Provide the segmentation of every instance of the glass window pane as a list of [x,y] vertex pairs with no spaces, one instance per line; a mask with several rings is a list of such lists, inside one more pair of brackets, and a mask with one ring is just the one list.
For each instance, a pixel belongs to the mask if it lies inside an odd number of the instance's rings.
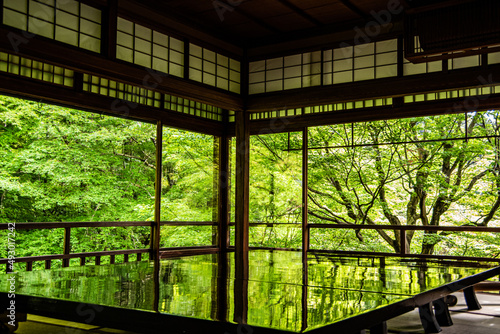
[[78,17],[60,10],[57,10],[56,15],[56,24],[77,31],[78,29]]
[[334,84],[341,83],[352,82],[353,80],[353,75],[352,71],[348,71],[344,72],[338,72],[333,74],[333,82]]
[[153,31],[153,42],[157,44],[161,45],[165,47],[168,47],[168,42],[169,38],[167,35],[160,33],[156,31]]
[[184,42],[175,38],[170,37],[169,39],[170,43],[170,48],[177,51],[177,52],[184,53]]
[[275,69],[277,70],[273,70],[267,71],[266,78],[267,81],[278,80],[283,78],[283,69]]
[[126,34],[119,31],[118,30],[117,37],[117,44],[130,48],[133,48],[134,43],[133,40],[134,40],[132,35]]
[[184,67],[181,65],[176,65],[178,64],[171,63],[169,66],[169,74],[180,77],[183,77],[184,75]]
[[151,66],[151,60],[152,62],[151,56],[140,52],[135,51],[137,52],[134,52],[134,63],[138,65],[150,68]]
[[264,93],[265,91],[265,83],[257,83],[255,84],[250,84],[249,87],[249,93],[251,94],[255,94]]
[[27,29],[27,16],[19,13],[5,8],[4,10],[3,17],[3,23],[6,25],[22,30],[26,31]]
[[54,38],[54,31],[53,24],[45,21],[40,20],[36,18],[30,17],[28,21],[28,25],[29,31],[35,34],[52,39]]
[[29,7],[29,15],[42,20],[50,22],[54,22],[54,8],[40,3],[32,0],[30,0]]
[[200,47],[196,45],[192,44],[189,45],[190,53],[190,54],[199,58],[202,58],[203,56],[203,49]]
[[333,54],[333,59],[335,60],[340,59],[351,58],[353,57],[354,49],[353,47],[349,46],[350,47],[338,48],[333,50],[334,56]]
[[386,66],[381,66],[376,68],[376,78],[392,77],[397,76],[397,65],[388,65]]
[[291,66],[300,65],[302,64],[302,56],[303,55],[300,54],[296,55],[288,56],[284,57],[284,66],[287,67]]
[[81,34],[80,37],[80,47],[91,51],[99,53],[101,48],[101,43],[100,39],[98,39],[88,36]]
[[149,41],[136,37],[135,40],[135,50],[147,54],[151,54],[152,49],[152,43]]
[[101,23],[101,11],[97,9],[84,4],[81,4],[81,15],[82,17],[95,22],[100,23]]
[[373,55],[375,52],[375,43],[367,43],[365,44],[355,45],[354,48],[354,56],[357,57],[369,55]]
[[240,91],[240,84],[232,82],[230,82],[230,87],[229,89],[231,92],[238,93],[239,95]]
[[132,22],[119,17],[118,18],[118,30],[125,32],[129,34],[133,35],[134,31],[134,25]]
[[189,74],[189,79],[199,82],[202,82],[202,72],[200,70],[190,69]]
[[376,42],[376,52],[379,53],[395,51],[397,51],[397,39],[391,39],[393,40],[389,40],[378,42]]
[[153,58],[153,69],[159,71],[166,73],[168,73],[168,63],[166,60],[155,58]]
[[354,68],[360,68],[373,67],[374,65],[374,60],[375,60],[373,55],[369,55],[371,56],[359,57],[355,58],[354,61]]
[[183,65],[184,63],[184,55],[181,53],[171,50],[169,54],[170,56],[170,61],[180,65]]
[[151,41],[152,37],[152,30],[143,26],[136,24],[135,25],[135,36],[140,38],[144,40]]
[[280,79],[279,81],[270,81],[266,83],[266,92],[278,91],[283,90],[283,83]]
[[283,67],[283,58],[280,57],[280,58],[269,59],[265,61],[266,63],[266,68],[267,70],[280,68]]
[[203,59],[208,61],[211,62],[215,63],[216,61],[216,53],[212,51],[205,49],[203,49]]
[[353,59],[346,59],[342,60],[337,60],[333,62],[333,68],[334,72],[344,71],[349,70],[351,70],[353,66]]
[[23,13],[27,13],[27,0],[4,0],[3,3],[4,3],[4,7],[11,8]]
[[56,8],[60,9],[75,15],[79,15],[79,2],[70,0],[65,0],[67,1],[56,1],[55,6],[56,4]]
[[250,73],[257,72],[265,71],[265,61],[258,61],[254,62],[250,62],[249,65],[249,71]]
[[391,64],[396,64],[397,62],[397,52],[389,52],[391,53],[377,54],[376,57],[376,64],[377,66]]
[[230,59],[230,69],[233,70],[238,71],[239,73],[240,69],[240,62],[236,60],[232,59]]
[[119,46],[117,46],[117,58],[125,61],[132,62],[133,62],[133,50]]
[[80,31],[85,34],[88,35],[98,38],[102,37],[101,36],[101,27],[100,25],[90,21],[81,18],[80,23]]
[[55,39],[62,42],[76,46],[78,46],[78,33],[75,31],[60,27],[56,26],[56,34]]

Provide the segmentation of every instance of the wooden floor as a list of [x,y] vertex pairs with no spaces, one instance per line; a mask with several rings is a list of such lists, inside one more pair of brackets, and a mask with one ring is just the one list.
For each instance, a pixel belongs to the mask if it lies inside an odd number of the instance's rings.
[[90,334],[88,333],[97,334],[139,334],[136,333],[113,329],[93,326],[85,324],[64,321],[55,319],[47,318],[29,314],[27,322],[20,323],[18,330],[14,333],[19,334]]
[[[478,299],[482,306],[482,310],[468,312],[462,293],[457,293],[458,301],[457,305],[449,308],[454,325],[450,327],[443,327],[441,334],[496,334],[500,333],[500,296],[498,293],[494,294],[484,293],[477,293]],[[389,333],[408,334],[406,333],[418,334],[425,333],[420,322],[418,310],[413,311],[396,318],[388,322]]]
[[[478,298],[483,307],[478,311],[474,311],[470,312],[466,311],[465,302],[461,294],[456,294],[458,298],[458,302],[456,306],[450,308],[454,326],[443,328],[442,334],[496,334],[500,333],[500,294],[477,293]],[[86,324],[74,323],[36,316],[32,315],[28,315],[28,321],[20,324],[19,328],[15,333],[22,334],[86,334],[91,333],[108,334],[112,333],[119,334],[138,334],[135,333],[87,325]],[[411,333],[418,334],[424,333],[419,318],[418,310],[415,310],[388,322],[389,333],[407,334]],[[146,329],[143,333],[147,333]]]

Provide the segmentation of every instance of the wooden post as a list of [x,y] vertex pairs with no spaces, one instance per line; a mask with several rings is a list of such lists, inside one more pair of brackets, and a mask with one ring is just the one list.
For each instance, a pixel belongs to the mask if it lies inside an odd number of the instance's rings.
[[235,284],[234,289],[235,297],[234,299],[235,303],[234,320],[239,323],[245,324],[247,322],[248,304],[248,268],[249,262],[248,258],[249,242],[249,143],[250,139],[248,126],[249,118],[247,112],[236,112],[236,164],[235,168],[236,182],[235,221]]
[[45,260],[45,269],[51,269],[51,260],[49,259],[50,260]]
[[236,271],[237,278],[244,278],[248,276],[248,260],[249,238],[249,148],[249,141],[250,139],[248,125],[248,114],[244,112],[236,112],[236,164],[235,168],[236,178],[235,222],[235,249]]
[[302,142],[303,140],[302,151],[302,251],[303,259],[307,259],[307,253],[310,247],[310,231],[308,225],[308,128],[304,128],[303,131]]
[[[64,255],[69,255],[71,251],[71,228],[69,227],[65,227],[64,238],[64,251],[63,249]],[[68,258],[64,258],[62,261],[63,268],[64,267],[69,267],[70,261],[70,259]]]
[[[219,161],[218,204],[218,220],[219,224],[218,229],[218,239],[217,244],[221,252],[222,251],[227,251],[229,244],[229,222],[230,204],[229,200],[230,184],[230,142],[228,137],[224,135],[219,140]],[[228,118],[227,110],[225,112],[225,118]]]
[[150,239],[151,241],[150,252],[153,260],[159,259],[160,239],[161,217],[161,203],[162,161],[162,138],[163,126],[161,121],[157,121],[156,146],[156,164],[155,187],[155,199],[154,222],[151,228],[151,235]]

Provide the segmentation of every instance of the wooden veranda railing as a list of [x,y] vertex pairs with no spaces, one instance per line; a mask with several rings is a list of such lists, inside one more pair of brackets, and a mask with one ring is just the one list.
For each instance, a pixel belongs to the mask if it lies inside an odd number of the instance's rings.
[[[383,230],[392,231],[399,234],[400,240],[405,240],[408,231],[443,232],[462,232],[485,233],[497,233],[500,237],[500,227],[474,226],[434,226],[412,225],[364,225],[342,224],[316,223],[309,223],[305,226],[306,230],[302,237],[309,238],[311,229],[336,229],[359,230]],[[402,243],[402,247],[400,247],[400,251],[391,253],[385,252],[351,251],[331,250],[307,248],[306,251],[313,252],[320,252],[344,254],[352,255],[357,254],[369,255],[392,256],[441,259],[453,259],[466,261],[477,260],[491,261],[500,263],[500,253],[498,257],[459,256],[443,255],[433,255],[411,253],[406,243]],[[272,223],[256,222],[248,224],[252,227],[266,226],[267,227],[282,226],[302,228],[302,224],[292,223]],[[279,248],[259,247],[250,247],[250,249],[277,249]],[[236,223],[232,222],[228,225],[234,227]],[[309,245],[309,240],[307,240],[306,245]],[[230,249],[235,249],[231,245]],[[296,251],[301,249],[292,249]]]
[[[144,254],[148,254],[151,259],[151,248],[101,251],[96,251],[77,253],[71,253],[71,230],[74,228],[80,228],[91,227],[95,228],[118,227],[151,227],[154,222],[42,222],[38,223],[14,223],[16,233],[21,230],[60,229],[64,229],[63,250],[63,254],[56,254],[36,256],[16,257],[14,259],[15,263],[26,263],[26,271],[32,271],[34,262],[45,262],[45,269],[51,269],[53,261],[62,260],[62,267],[70,267],[70,259],[80,259],[80,266],[86,265],[88,258],[95,257],[95,265],[100,265],[102,257],[109,256],[109,263],[114,264],[118,255],[123,255],[123,262],[129,262],[130,255],[136,255],[136,261],[141,261]],[[218,249],[216,246],[200,246],[198,247],[189,247],[161,248],[160,251],[168,251],[171,256],[212,252]],[[211,222],[161,222],[160,226],[217,226],[217,223]],[[0,260],[0,265],[6,265],[6,272],[10,272],[9,265],[9,258],[4,258]],[[0,230],[7,230],[13,224],[0,224]]]
[[[399,233],[400,240],[406,240],[407,231],[425,231],[426,233],[443,231],[450,232],[462,232],[485,233],[500,233],[500,227],[472,226],[441,226],[405,225],[354,225],[332,224],[311,223],[307,225],[308,229],[320,228],[329,229],[340,229],[363,230],[389,230]],[[406,256],[426,258],[443,258],[463,260],[484,260],[500,262],[500,258],[465,256],[434,255],[418,254],[410,253],[405,242],[400,242],[400,253],[368,252],[354,252],[350,251],[349,253],[359,253],[370,254],[389,255],[393,256],[396,255],[406,257]],[[335,251],[338,253],[343,253],[348,251]],[[313,251],[320,251],[318,250],[310,250]]]
[[[55,229],[64,229],[64,245],[62,254],[20,257],[15,258],[15,263],[26,263],[26,271],[32,271],[34,262],[45,262],[45,269],[50,269],[53,261],[62,261],[62,267],[69,267],[71,259],[80,259],[80,265],[85,265],[88,258],[95,258],[94,264],[100,265],[102,257],[109,256],[109,263],[114,264],[118,255],[123,255],[123,262],[128,262],[130,255],[136,255],[136,261],[141,261],[145,253],[150,255],[152,248],[85,252],[81,253],[71,253],[71,229],[86,227],[135,227],[140,226],[151,227],[154,222],[57,222],[53,223],[15,223],[16,232],[20,230]],[[433,226],[381,225],[349,225],[310,223],[305,226],[306,230],[303,234],[303,238],[309,237],[311,229],[339,229],[362,230],[385,230],[399,233],[400,240],[405,240],[408,231],[425,231],[425,233],[443,231],[454,232],[491,233],[500,233],[500,227],[470,226]],[[459,256],[439,255],[425,255],[411,253],[407,247],[406,243],[401,243],[400,252],[396,253],[357,251],[347,251],[316,249],[309,248],[304,251],[317,252],[330,252],[342,254],[358,254],[388,256],[453,259],[468,261],[469,260],[480,260],[500,262],[500,258],[492,257]],[[220,250],[218,246],[207,246],[164,248],[159,249],[169,256],[176,256],[209,253]],[[161,226],[217,226],[217,222],[161,222]],[[259,226],[289,226],[301,228],[301,224],[250,223],[250,227]],[[0,266],[5,265],[9,273],[9,259],[0,259]],[[8,230],[8,224],[0,224],[0,230]],[[270,249],[267,247],[250,247],[254,249]],[[234,222],[228,225],[234,227]],[[235,247],[229,247],[232,251]],[[309,245],[309,241],[304,244]]]

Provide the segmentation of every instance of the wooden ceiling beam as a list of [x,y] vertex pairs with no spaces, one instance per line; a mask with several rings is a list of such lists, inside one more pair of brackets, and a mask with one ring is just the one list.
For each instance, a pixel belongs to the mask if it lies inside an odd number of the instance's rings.
[[293,11],[294,12],[308,21],[313,24],[320,28],[324,26],[324,24],[312,16],[307,13],[303,10],[287,0],[275,0],[277,1]]
[[[151,107],[143,105],[138,105],[133,108],[111,108],[117,99],[96,94],[76,91],[71,88],[55,85],[30,79],[26,79],[6,74],[0,73],[0,93],[22,98],[25,98],[77,109],[105,114],[112,116],[143,121],[151,123],[161,120],[165,125],[180,129],[199,132],[207,134],[221,136],[224,132],[223,123],[191,116],[176,112]],[[123,106],[127,105],[124,101]]]
[[[298,32],[291,34],[283,35],[279,38],[263,39],[254,44],[249,44],[248,55],[251,61],[295,54],[303,52],[307,52],[320,50],[324,48],[332,48],[337,47],[342,42],[346,42],[351,45],[355,44],[354,39],[359,32],[352,28],[362,26],[366,21],[358,20],[347,25],[337,26],[327,26],[314,32],[310,30],[307,34]],[[403,34],[403,22],[400,19],[391,25],[381,26],[380,34],[372,41],[395,38]]]
[[[274,133],[280,133],[294,131],[302,131],[304,127],[320,126],[327,125],[386,120],[400,118],[419,117],[459,113],[470,111],[470,106],[468,101],[463,98],[413,103],[404,104],[400,106],[396,106],[376,107],[352,110],[312,114],[274,119],[251,121],[249,125],[251,135]],[[490,95],[487,99],[477,99],[477,106],[474,110],[481,111],[493,109],[497,109],[500,104],[500,94]],[[234,136],[234,124],[227,130],[230,136]]]
[[326,86],[317,86],[308,88],[255,95],[251,95],[248,99],[248,108],[249,112],[269,111],[314,106],[339,102],[353,101],[385,97],[395,97],[426,92],[474,87],[490,83],[500,82],[500,65],[491,65],[487,68],[470,68],[451,71],[447,73],[441,72],[426,74],[372,80]]
[[240,7],[235,7],[235,11],[236,11],[241,15],[245,17],[255,23],[261,26],[271,32],[277,34],[281,33],[283,32],[274,26],[269,24],[265,21],[247,12]]
[[369,19],[369,15],[364,12],[359,8],[353,4],[350,0],[340,0],[341,3],[353,12],[358,15],[362,18],[366,20]]

